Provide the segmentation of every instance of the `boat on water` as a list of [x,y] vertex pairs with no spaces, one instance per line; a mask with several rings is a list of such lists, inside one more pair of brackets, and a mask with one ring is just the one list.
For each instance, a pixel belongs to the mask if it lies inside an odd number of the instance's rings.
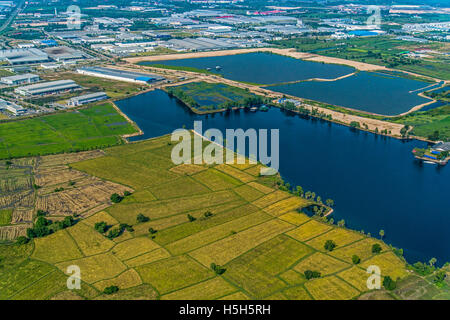
[[215,68],[216,70],[220,70],[223,68],[220,66],[216,66]]
[[255,112],[259,109],[256,107],[251,107],[250,110],[251,112]]
[[436,162],[428,161],[423,161],[424,163],[431,164],[438,164]]

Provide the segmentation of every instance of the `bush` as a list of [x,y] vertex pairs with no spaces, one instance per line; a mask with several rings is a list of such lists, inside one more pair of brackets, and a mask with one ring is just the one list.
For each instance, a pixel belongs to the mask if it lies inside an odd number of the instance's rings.
[[98,231],[100,233],[105,233],[107,231],[108,227],[106,223],[107,222],[101,221],[103,222],[99,222],[95,223],[94,227],[96,231]]
[[119,291],[119,287],[117,286],[109,286],[111,287],[106,287],[103,292],[108,295],[111,294],[115,293]]
[[353,265],[354,264],[359,264],[361,260],[360,259],[357,255],[353,255],[352,258]]
[[382,250],[382,246],[381,248],[380,244],[376,243],[377,244],[373,244],[372,247],[372,253],[377,254],[381,252]]
[[321,275],[321,273],[317,271],[307,270],[305,271],[304,272],[305,278],[308,280],[315,278],[319,278]]
[[219,275],[223,274],[226,270],[227,269],[219,265],[214,264],[216,263],[211,263],[211,265],[210,266],[213,271],[218,275]]
[[157,230],[154,229],[150,227],[148,230],[150,234],[154,234],[157,233]]
[[37,209],[37,215],[38,217],[47,215],[49,213],[43,210],[39,209],[38,211]]
[[330,251],[330,252],[333,251],[336,246],[335,242],[332,240],[327,240],[324,245],[325,250]]
[[213,213],[209,211],[208,211],[204,213],[204,216],[207,218],[213,216]]
[[188,213],[187,218],[188,218],[190,222],[192,222],[196,220],[196,218],[189,214]]
[[137,222],[141,223],[146,222],[147,222],[151,219],[141,213],[137,215]]
[[396,287],[396,282],[389,277],[391,276],[385,276],[384,280],[383,281],[383,285],[386,290],[390,290],[390,291],[395,289]]
[[123,197],[116,193],[115,193],[111,195],[110,200],[114,203],[120,203],[123,199]]
[[16,243],[20,245],[23,245],[28,243],[30,239],[24,236],[20,236],[16,239]]

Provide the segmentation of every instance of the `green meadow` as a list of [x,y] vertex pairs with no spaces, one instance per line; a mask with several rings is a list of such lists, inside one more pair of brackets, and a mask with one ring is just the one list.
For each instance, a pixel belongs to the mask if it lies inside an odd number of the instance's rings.
[[120,115],[110,103],[105,103],[85,108],[34,118],[0,123],[0,159],[13,158],[88,150],[122,144],[122,135],[135,133],[136,129],[124,117]]

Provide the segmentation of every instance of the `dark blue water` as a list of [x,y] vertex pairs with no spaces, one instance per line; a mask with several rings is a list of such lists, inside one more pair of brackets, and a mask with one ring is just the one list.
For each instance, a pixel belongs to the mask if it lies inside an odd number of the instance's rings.
[[425,87],[430,84],[421,81],[413,80],[380,73],[368,72],[360,72],[353,76],[339,80],[330,82],[321,82],[315,81],[273,86],[268,88],[272,90],[304,98],[318,101],[349,108],[385,115],[396,115],[407,111],[415,106],[431,100],[418,96],[417,93],[410,93],[410,91]]
[[144,135],[132,140],[141,140],[167,134],[184,125],[188,128],[192,128],[194,120],[203,120],[203,130],[210,128],[220,128],[224,133],[226,128],[280,129],[280,172],[284,179],[294,186],[299,184],[306,190],[314,191],[324,199],[331,198],[335,200],[334,221],[345,219],[348,227],[358,230],[363,230],[377,236],[380,229],[385,229],[385,241],[405,250],[405,256],[409,262],[426,261],[435,256],[440,264],[450,260],[450,198],[448,194],[448,186],[450,179],[450,166],[440,167],[430,164],[422,164],[414,160],[411,154],[412,147],[425,147],[426,143],[418,141],[405,142],[360,131],[353,131],[347,127],[318,120],[305,119],[273,107],[267,112],[247,112],[243,111],[210,115],[196,115],[162,91],[157,90],[117,102],[118,106],[144,131]]
[[[199,69],[203,69],[212,68],[211,72],[216,72],[222,74],[226,78],[233,80],[263,84],[271,84],[315,78],[333,79],[354,72],[352,67],[314,62],[301,60],[281,55],[266,53],[249,53],[236,55],[198,58],[175,60],[171,60],[151,62],[141,62],[142,65],[161,64],[173,66],[180,66],[193,67]],[[218,71],[214,68],[217,66],[223,67]]]

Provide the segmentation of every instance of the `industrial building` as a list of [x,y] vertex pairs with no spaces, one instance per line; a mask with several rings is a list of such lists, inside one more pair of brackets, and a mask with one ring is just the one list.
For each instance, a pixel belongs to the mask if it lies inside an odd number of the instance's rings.
[[0,60],[5,61],[13,65],[24,64],[32,64],[45,62],[49,60],[48,55],[44,52],[36,48],[20,48],[16,49],[0,50]]
[[68,102],[69,107],[70,106],[79,106],[85,104],[94,102],[104,100],[109,98],[107,94],[103,92],[95,92],[97,93],[93,93],[71,98]]
[[28,73],[24,74],[18,75],[4,77],[0,78],[0,82],[1,82],[8,85],[17,85],[27,83],[32,83],[36,82],[40,80],[39,76],[34,74]]
[[16,88],[15,91],[17,93],[25,96],[29,96],[44,95],[57,93],[65,91],[69,91],[74,90],[80,88],[78,84],[72,80],[57,80],[59,81],[54,81],[24,86]]
[[81,68],[76,71],[81,74],[98,77],[116,80],[120,81],[124,81],[145,84],[162,80],[165,78],[153,74],[139,73],[138,72],[122,70],[109,68],[99,67],[84,67],[86,68]]
[[51,59],[52,59],[59,62],[68,61],[78,60],[87,58],[87,55],[81,51],[70,48],[66,46],[56,46],[58,47],[53,47],[45,49],[45,51]]
[[18,116],[22,115],[26,113],[27,109],[24,108],[12,102],[1,99],[0,100],[0,110],[6,110],[10,112],[16,116]]

